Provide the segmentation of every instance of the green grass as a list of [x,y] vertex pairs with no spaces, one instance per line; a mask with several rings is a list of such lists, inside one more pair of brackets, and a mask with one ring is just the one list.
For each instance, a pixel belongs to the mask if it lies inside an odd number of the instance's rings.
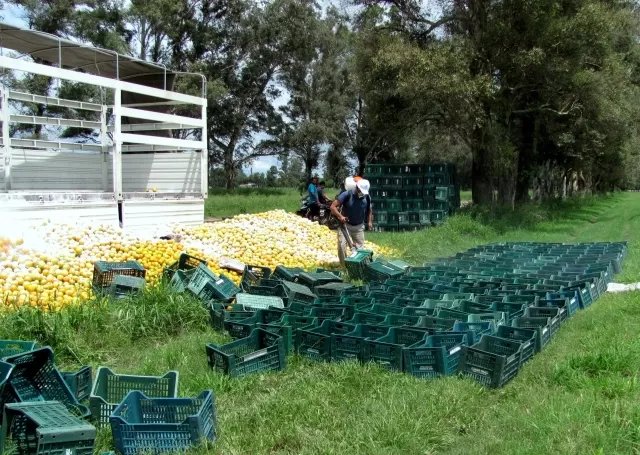
[[[98,301],[83,309],[70,309],[56,315],[41,315],[28,310],[1,316],[0,338],[36,339],[55,348],[57,362],[69,369],[85,364],[110,366],[117,372],[160,375],[173,368],[180,372],[180,396],[194,396],[206,387],[216,391],[219,439],[213,447],[196,449],[194,453],[221,454],[577,454],[640,454],[640,293],[608,294],[564,325],[545,351],[524,366],[517,378],[501,390],[487,390],[473,381],[456,378],[421,381],[400,373],[389,373],[371,365],[315,363],[290,356],[285,372],[232,380],[207,369],[204,344],[224,342],[229,338],[208,328],[208,314],[196,300],[160,289],[148,291],[142,298],[110,305]],[[514,213],[491,214],[470,210],[448,220],[443,226],[425,231],[399,234],[368,234],[369,239],[395,248],[405,259],[416,264],[487,242],[518,240],[582,242],[605,240],[629,240],[629,250],[623,272],[616,281],[639,281],[640,194],[631,193],[605,198],[579,200],[542,206],[529,206]],[[108,430],[100,433],[96,451],[113,449]]]
[[[205,216],[217,218],[229,217],[241,214],[250,213],[258,213],[271,210],[282,209],[289,212],[294,212],[300,208],[300,203],[301,197],[299,190],[288,188],[258,188],[254,189],[246,188],[239,188],[231,192],[224,189],[211,189],[205,204]],[[333,194],[330,190],[328,194]]]

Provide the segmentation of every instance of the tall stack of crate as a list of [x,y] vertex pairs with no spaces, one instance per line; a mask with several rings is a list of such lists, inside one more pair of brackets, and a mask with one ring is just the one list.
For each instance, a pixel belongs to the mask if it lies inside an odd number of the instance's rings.
[[365,167],[365,177],[370,181],[371,187],[370,193],[374,207],[374,229],[383,232],[391,232],[417,230],[430,226],[440,224],[460,207],[460,190],[456,183],[456,170],[454,164],[444,163],[433,164],[372,164]]

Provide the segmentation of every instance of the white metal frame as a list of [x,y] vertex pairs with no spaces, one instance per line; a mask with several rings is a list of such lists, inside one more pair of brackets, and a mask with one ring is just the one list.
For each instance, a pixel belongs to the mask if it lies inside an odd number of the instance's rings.
[[[208,163],[206,121],[207,100],[203,92],[203,97],[198,97],[113,79],[12,58],[0,55],[0,68],[32,73],[70,81],[85,83],[114,90],[113,113],[115,121],[113,126],[107,126],[107,106],[19,92],[11,90],[1,90],[2,147],[4,152],[5,191],[11,191],[12,147],[94,151],[103,153],[102,182],[103,190],[107,190],[107,153],[111,150],[113,163],[113,189],[117,201],[123,201],[125,197],[122,186],[122,153],[190,150],[200,152],[201,178],[201,198],[206,198],[208,191],[208,180],[207,175]],[[86,144],[12,138],[9,137],[9,122],[49,125],[83,127],[101,129],[101,144]],[[11,115],[8,108],[9,99],[101,112],[100,122],[35,116]],[[197,105],[201,107],[201,118],[192,118],[143,110],[146,106],[171,105],[177,104]],[[186,128],[202,130],[201,141],[141,135],[135,132]],[[123,91],[155,97],[166,101],[123,106],[121,96]],[[154,123],[122,125],[122,116],[153,121]],[[108,141],[108,132],[112,132],[112,140]]]

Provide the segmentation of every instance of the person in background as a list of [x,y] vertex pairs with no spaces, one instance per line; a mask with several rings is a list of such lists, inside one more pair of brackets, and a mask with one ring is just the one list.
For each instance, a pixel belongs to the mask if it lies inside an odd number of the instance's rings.
[[320,210],[318,188],[318,177],[313,177],[308,187],[308,203],[310,211],[309,212],[309,216],[312,221],[319,216]]
[[364,237],[365,223],[371,231],[373,228],[372,203],[369,195],[370,185],[368,180],[360,179],[352,190],[348,189],[337,197],[331,205],[332,214],[343,224],[338,231],[338,253],[341,264],[344,265],[344,260],[347,255],[347,243],[344,230],[348,231],[354,246],[358,249],[364,248],[365,236]]
[[325,187],[325,183],[326,182],[322,181],[319,183],[318,192],[318,199],[320,203],[325,203],[330,201],[330,199],[326,196],[324,192]]

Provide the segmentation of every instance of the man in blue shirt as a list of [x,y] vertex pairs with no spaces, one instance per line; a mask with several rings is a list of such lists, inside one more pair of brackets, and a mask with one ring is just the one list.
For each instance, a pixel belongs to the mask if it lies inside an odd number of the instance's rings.
[[365,223],[368,225],[369,231],[373,229],[372,205],[369,193],[370,185],[368,180],[362,179],[356,183],[356,188],[352,191],[346,191],[340,194],[332,204],[330,209],[335,217],[343,224],[344,227],[338,230],[338,253],[341,264],[344,264],[344,259],[347,255],[347,242],[344,233],[343,228],[348,231],[354,245],[358,249],[364,248],[365,236],[364,237]]
[[311,220],[314,220],[314,218],[319,216],[320,210],[318,190],[317,188],[318,184],[318,177],[313,177],[308,187],[308,204],[310,211],[309,215]]

